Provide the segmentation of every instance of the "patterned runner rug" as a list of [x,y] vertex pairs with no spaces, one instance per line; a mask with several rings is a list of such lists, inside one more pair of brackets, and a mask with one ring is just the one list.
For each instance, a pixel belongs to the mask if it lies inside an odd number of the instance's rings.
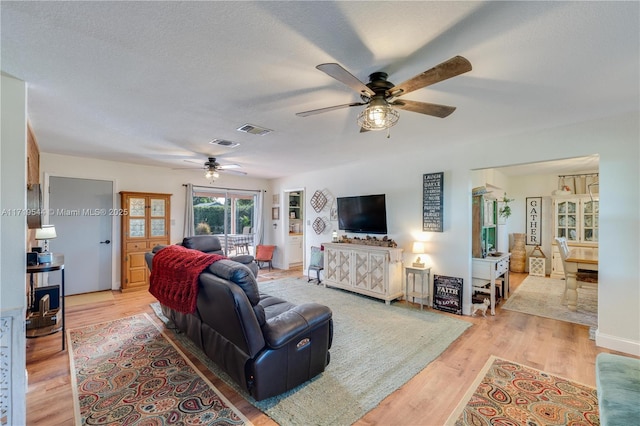
[[169,424],[228,425],[251,424],[193,365],[173,343],[169,341],[146,314],[142,314],[68,331],[71,370],[76,420],[76,424],[105,425],[162,425]]
[[541,426],[562,425],[577,426],[600,425],[596,389],[513,362],[491,356],[483,368],[465,396],[446,422],[447,425],[508,425]]

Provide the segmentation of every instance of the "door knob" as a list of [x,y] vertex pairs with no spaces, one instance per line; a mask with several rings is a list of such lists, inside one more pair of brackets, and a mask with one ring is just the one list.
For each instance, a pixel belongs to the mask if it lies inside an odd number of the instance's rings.
[[110,244],[111,241],[107,239],[108,240],[102,241],[101,240],[100,244]]

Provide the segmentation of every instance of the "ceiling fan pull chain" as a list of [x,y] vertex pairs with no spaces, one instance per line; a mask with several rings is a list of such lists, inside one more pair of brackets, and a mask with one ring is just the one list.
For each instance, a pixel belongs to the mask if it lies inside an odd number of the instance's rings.
[[387,130],[387,139],[391,138],[390,137],[390,127],[388,127]]

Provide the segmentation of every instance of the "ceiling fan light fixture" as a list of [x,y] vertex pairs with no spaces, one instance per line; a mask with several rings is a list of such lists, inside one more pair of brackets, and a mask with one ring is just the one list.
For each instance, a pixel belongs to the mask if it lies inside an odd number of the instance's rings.
[[382,130],[387,129],[395,125],[399,119],[399,112],[388,105],[387,101],[382,97],[372,99],[368,106],[358,115],[357,122],[360,127],[369,130]]
[[219,173],[214,169],[210,169],[206,171],[205,176],[208,179],[215,179],[219,178]]

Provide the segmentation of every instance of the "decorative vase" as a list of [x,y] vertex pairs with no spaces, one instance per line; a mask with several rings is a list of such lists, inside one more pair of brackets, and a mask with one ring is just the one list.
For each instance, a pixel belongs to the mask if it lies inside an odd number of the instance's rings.
[[525,233],[514,233],[513,236],[514,241],[513,246],[511,250],[510,267],[510,272],[525,272],[526,253],[525,240]]

